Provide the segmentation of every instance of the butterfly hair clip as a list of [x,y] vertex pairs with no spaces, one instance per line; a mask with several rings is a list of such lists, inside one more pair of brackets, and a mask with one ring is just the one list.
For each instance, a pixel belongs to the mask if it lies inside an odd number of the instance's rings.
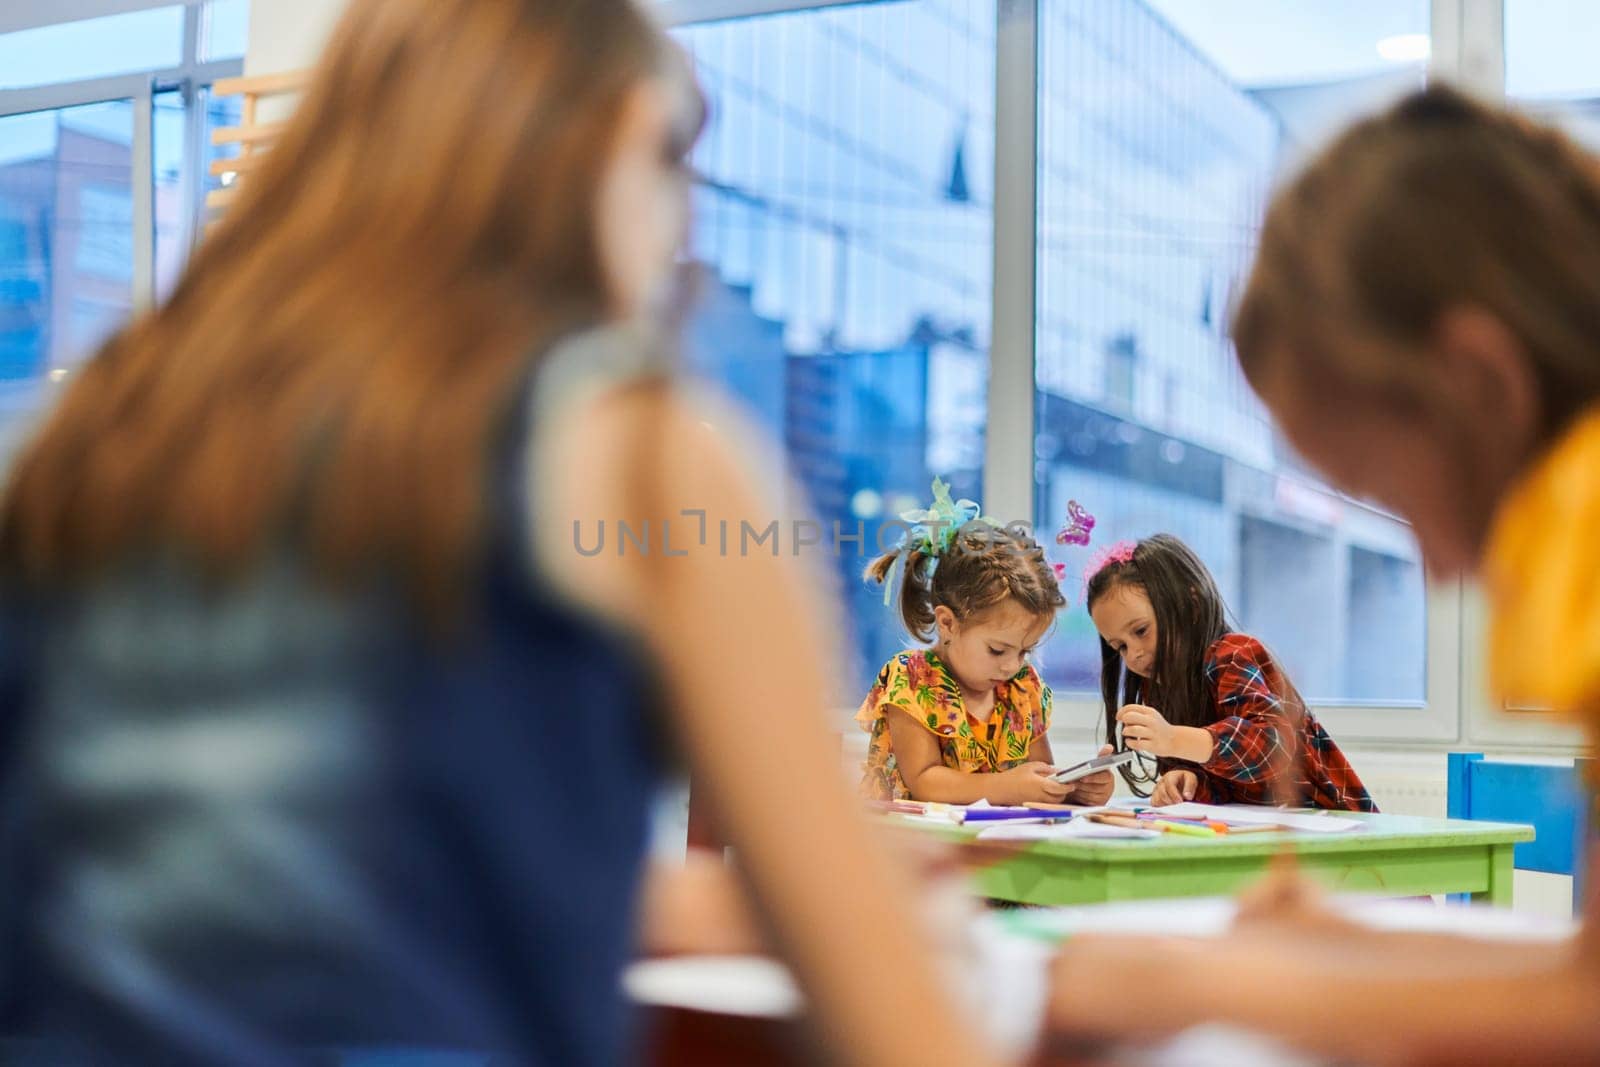
[[1056,534],[1056,543],[1086,546],[1090,543],[1092,533],[1096,522],[1094,516],[1089,513],[1075,500],[1069,500],[1067,521]]

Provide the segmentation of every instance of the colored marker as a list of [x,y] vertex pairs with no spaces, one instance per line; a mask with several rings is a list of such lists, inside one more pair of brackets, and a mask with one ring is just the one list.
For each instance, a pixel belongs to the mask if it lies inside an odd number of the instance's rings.
[[1044,821],[1057,821],[1072,818],[1072,812],[1057,812],[1026,809],[987,808],[989,809],[969,809],[965,814],[965,821],[997,821],[1011,819],[1026,819]]
[[1140,812],[1137,817],[1144,820],[1174,822],[1203,826],[1211,824],[1211,820],[1201,817],[1189,817],[1165,815],[1156,810]]

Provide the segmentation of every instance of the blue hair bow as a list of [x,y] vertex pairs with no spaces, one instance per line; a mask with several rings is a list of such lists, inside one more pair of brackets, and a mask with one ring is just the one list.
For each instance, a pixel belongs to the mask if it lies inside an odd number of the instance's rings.
[[910,525],[910,530],[893,563],[884,583],[884,606],[889,606],[893,589],[908,552],[914,548],[936,558],[952,546],[960,528],[976,520],[997,527],[1001,525],[995,518],[983,514],[979,504],[969,499],[952,500],[948,483],[937,477],[932,482],[933,501],[928,509],[902,511],[900,518]]

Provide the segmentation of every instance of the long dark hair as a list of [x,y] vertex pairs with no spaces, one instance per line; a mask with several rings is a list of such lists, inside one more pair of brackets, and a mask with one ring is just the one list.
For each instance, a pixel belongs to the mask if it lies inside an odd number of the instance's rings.
[[[1138,542],[1130,559],[1110,561],[1091,576],[1086,587],[1086,607],[1090,612],[1101,599],[1125,585],[1140,589],[1150,601],[1157,629],[1157,651],[1151,678],[1146,679],[1128,671],[1119,654],[1102,638],[1100,642],[1102,663],[1101,684],[1107,738],[1120,752],[1124,747],[1118,733],[1117,714],[1126,703],[1153,705],[1173,725],[1204,727],[1215,720],[1214,702],[1203,672],[1206,649],[1232,629],[1225,604],[1213,578],[1203,563],[1180,539],[1168,534],[1159,534]],[[1157,775],[1141,761],[1122,768],[1121,772],[1136,795],[1146,796]]]

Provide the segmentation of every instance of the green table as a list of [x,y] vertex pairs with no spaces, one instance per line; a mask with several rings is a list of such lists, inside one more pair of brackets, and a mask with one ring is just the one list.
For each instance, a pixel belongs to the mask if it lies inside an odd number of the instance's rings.
[[1302,870],[1333,889],[1399,896],[1463,893],[1498,906],[1511,906],[1514,844],[1534,839],[1532,826],[1394,815],[1338,813],[1369,825],[1346,833],[1271,832],[1200,838],[1169,834],[1153,840],[1109,839],[1071,839],[1056,841],[979,841],[976,834],[988,823],[972,827],[889,814],[883,818],[962,846],[963,858],[977,880],[979,891],[990,898],[1042,905],[1066,905],[1165,897],[1227,895],[1258,878],[1271,857],[1291,845]]

